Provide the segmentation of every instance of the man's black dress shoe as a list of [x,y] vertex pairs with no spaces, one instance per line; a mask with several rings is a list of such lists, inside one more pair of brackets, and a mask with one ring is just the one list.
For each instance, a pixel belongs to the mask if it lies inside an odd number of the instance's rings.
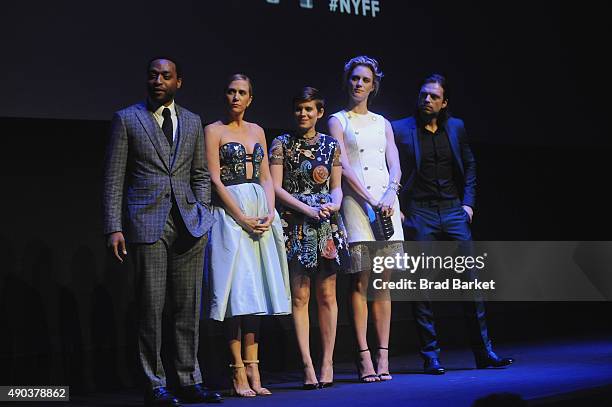
[[181,407],[180,403],[164,386],[159,388],[153,389],[150,393],[146,394],[145,399],[145,406],[160,406]]
[[514,358],[501,358],[492,351],[487,353],[479,354],[475,355],[476,365],[478,369],[482,369],[490,367],[500,368],[501,367],[506,367],[510,365],[514,362]]
[[210,391],[204,387],[200,384],[197,384],[189,386],[181,387],[177,393],[177,395],[183,403],[219,403],[223,401],[223,397],[217,392]]
[[425,360],[423,369],[425,374],[437,375],[441,375],[445,373],[445,367],[441,366],[440,362],[438,358],[430,358]]

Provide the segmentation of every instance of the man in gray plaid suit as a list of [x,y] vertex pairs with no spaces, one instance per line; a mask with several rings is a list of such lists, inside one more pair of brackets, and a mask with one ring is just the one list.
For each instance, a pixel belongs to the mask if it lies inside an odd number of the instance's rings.
[[184,402],[221,402],[221,396],[202,387],[202,378],[197,359],[201,287],[203,268],[203,251],[213,219],[209,211],[211,186],[207,167],[203,131],[199,116],[174,103],[174,96],[182,83],[181,73],[175,61],[168,58],[157,58],[150,61],[148,68],[148,97],[146,103],[136,104],[116,112],[113,118],[107,152],[104,179],[104,233],[108,236],[107,245],[119,262],[127,256],[126,239],[129,244],[131,258],[136,266],[139,308],[138,345],[140,361],[148,383],[145,399],[147,405],[179,406],[179,401],[166,388],[166,377],[160,356],[162,332],[162,313],[167,294],[173,320],[175,347],[174,363],[179,379],[178,398]]

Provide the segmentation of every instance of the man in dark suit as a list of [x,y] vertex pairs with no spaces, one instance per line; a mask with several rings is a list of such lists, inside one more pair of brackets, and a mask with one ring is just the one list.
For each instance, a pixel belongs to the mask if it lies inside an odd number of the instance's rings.
[[[450,116],[447,109],[449,92],[446,80],[442,75],[432,74],[421,82],[416,115],[392,123],[401,159],[403,184],[400,197],[404,220],[404,233],[407,240],[424,241],[447,240],[468,241],[472,240],[470,226],[475,205],[476,169],[474,157],[468,143],[463,121]],[[476,363],[478,368],[509,366],[513,362],[512,358],[500,358],[494,352],[488,335],[484,304],[481,300],[462,302]],[[424,359],[424,372],[431,374],[444,374],[445,370],[439,362],[440,349],[435,328],[431,301],[419,301],[412,304],[421,344],[421,354]]]
[[115,113],[112,123],[104,177],[104,232],[107,236],[107,245],[120,263],[127,255],[126,240],[129,244],[130,253],[137,275],[139,317],[138,332],[139,359],[148,384],[144,400],[147,405],[179,406],[179,401],[166,389],[166,377],[160,354],[162,333],[162,313],[167,294],[171,311],[175,352],[174,362],[179,382],[177,396],[184,402],[221,402],[221,396],[202,387],[202,378],[197,358],[204,248],[213,219],[208,208],[210,201],[210,178],[207,168],[203,130],[199,116],[176,104],[173,97],[182,84],[181,73],[175,61],[167,58],[157,58],[150,61],[148,68],[148,97],[146,102],[130,106]]

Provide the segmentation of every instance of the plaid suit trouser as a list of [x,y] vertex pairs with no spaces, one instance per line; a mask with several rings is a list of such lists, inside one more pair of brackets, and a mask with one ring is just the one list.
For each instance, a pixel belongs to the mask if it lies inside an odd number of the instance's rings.
[[139,315],[138,338],[139,359],[145,376],[151,389],[166,387],[166,376],[161,358],[162,332],[162,315],[167,294],[172,322],[175,352],[174,362],[180,385],[185,386],[201,383],[202,378],[197,357],[199,336],[200,309],[204,254],[207,235],[196,239],[187,230],[175,204],[166,221],[162,235],[157,242],[150,244],[131,244],[131,251],[134,255],[137,281]]

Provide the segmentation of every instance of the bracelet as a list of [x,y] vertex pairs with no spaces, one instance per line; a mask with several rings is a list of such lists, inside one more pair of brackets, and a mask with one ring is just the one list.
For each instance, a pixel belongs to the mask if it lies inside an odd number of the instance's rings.
[[399,194],[400,188],[401,190],[401,185],[398,181],[394,180],[390,182],[387,188],[393,190],[397,193],[395,194]]

